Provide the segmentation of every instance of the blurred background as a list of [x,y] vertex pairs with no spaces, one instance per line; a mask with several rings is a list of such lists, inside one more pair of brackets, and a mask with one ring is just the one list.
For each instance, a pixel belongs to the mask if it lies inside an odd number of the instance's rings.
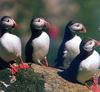
[[[42,17],[48,20],[55,26],[59,29],[59,33],[57,38],[53,39],[51,37],[51,41],[50,50],[48,56],[49,64],[52,65],[53,65],[55,60],[57,56],[58,49],[63,39],[64,31],[66,25],[68,21],[73,20],[75,20],[84,24],[87,30],[87,33],[85,34],[79,34],[82,38],[87,36],[95,39],[100,40],[100,0],[0,0],[0,17],[7,15],[13,17],[20,26],[20,28],[18,31],[14,31],[14,33],[21,37],[23,46],[23,56],[25,59],[24,53],[24,49],[25,45],[29,38],[31,34],[30,27],[30,21],[32,17]],[[100,47],[97,48],[98,52],[100,52]]]

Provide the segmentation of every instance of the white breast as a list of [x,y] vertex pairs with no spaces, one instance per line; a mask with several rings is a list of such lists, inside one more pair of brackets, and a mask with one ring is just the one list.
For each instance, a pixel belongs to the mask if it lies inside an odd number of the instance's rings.
[[47,33],[43,32],[40,36],[36,38],[32,41],[33,49],[33,59],[37,60],[38,59],[43,59],[47,54],[49,50],[50,39]]
[[99,53],[98,53],[95,51],[94,50],[93,54],[81,62],[79,72],[77,77],[78,81],[82,82],[86,82],[85,81],[90,79],[95,73],[99,68],[100,66],[100,57]]
[[70,40],[65,43],[65,48],[63,53],[64,53],[63,57],[64,55],[64,67],[68,68],[66,67],[69,66],[70,62],[80,53],[79,47],[81,42],[81,38],[80,37],[76,35],[73,39]]
[[0,56],[1,58],[8,62],[15,59],[17,56],[21,56],[21,42],[19,38],[15,35],[9,33],[5,33],[0,39],[0,53],[1,51]]

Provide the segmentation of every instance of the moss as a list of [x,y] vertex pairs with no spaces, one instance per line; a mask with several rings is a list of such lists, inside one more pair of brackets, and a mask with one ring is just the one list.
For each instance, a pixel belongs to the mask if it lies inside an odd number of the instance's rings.
[[0,81],[5,81],[10,80],[9,77],[10,73],[9,69],[3,69],[5,70],[1,70],[0,73]]
[[[38,73],[34,73],[33,69],[28,69],[26,70],[25,68],[24,70],[20,70],[17,74],[16,77],[17,81],[10,85],[9,87],[5,88],[5,92],[45,92],[44,89],[44,80],[43,76]],[[3,77],[7,77],[5,76],[4,75],[4,72],[3,75],[4,76],[1,75],[0,76],[2,76]]]

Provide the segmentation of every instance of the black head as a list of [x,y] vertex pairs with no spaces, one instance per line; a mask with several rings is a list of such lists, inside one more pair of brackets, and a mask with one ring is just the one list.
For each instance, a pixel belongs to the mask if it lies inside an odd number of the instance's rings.
[[13,20],[15,19],[13,19],[9,16],[3,16],[0,20],[0,28],[5,30],[14,29],[16,26],[16,22]]
[[80,48],[81,52],[83,50],[87,52],[89,52],[93,51],[96,46],[100,46],[100,42],[95,40],[91,38],[84,38],[81,43],[80,46]]
[[30,26],[32,32],[38,30],[36,31],[41,31],[47,29],[48,22],[44,19],[42,18],[35,18],[34,20],[34,17],[31,21]]
[[86,32],[86,30],[83,24],[74,22],[73,21],[69,21],[66,26],[65,30],[65,34],[64,37],[65,41],[68,40],[72,39],[76,34],[76,32],[84,32],[82,33]]

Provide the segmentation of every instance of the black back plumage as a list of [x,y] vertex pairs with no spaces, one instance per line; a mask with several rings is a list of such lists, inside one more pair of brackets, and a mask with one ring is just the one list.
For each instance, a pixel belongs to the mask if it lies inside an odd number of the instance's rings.
[[31,45],[33,38],[32,40],[32,36],[29,41],[27,43],[25,47],[25,54],[26,62],[33,62],[32,58],[33,48],[32,43]]

